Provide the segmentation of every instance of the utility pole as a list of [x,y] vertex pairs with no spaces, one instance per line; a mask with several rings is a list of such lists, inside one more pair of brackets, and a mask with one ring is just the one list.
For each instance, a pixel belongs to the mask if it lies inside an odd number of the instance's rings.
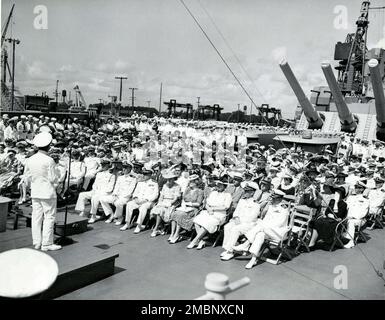
[[200,101],[200,97],[197,97],[197,106],[199,109]]
[[132,87],[134,88],[129,88],[132,92],[132,111],[134,114],[134,106],[135,94],[135,90],[138,90],[138,88],[136,88]]
[[56,89],[54,95],[55,93],[56,107],[58,104],[58,88],[59,80],[56,80]]
[[102,104],[103,101],[104,100],[100,98],[98,99],[100,104]]
[[159,117],[161,112],[162,98],[162,84],[161,82],[160,89],[160,93],[159,108]]
[[239,123],[240,119],[240,104],[238,104],[238,118],[237,116],[238,120],[237,122]]
[[115,79],[119,79],[120,81],[120,86],[119,101],[119,108],[118,115],[120,115],[121,106],[122,102],[122,82],[123,80],[127,80],[127,77],[115,77]]
[[20,40],[16,39],[9,38],[5,40],[8,41],[6,42],[12,43],[12,48],[13,50],[12,55],[13,53],[12,66],[12,79],[11,96],[11,109],[13,112],[14,108],[14,91],[15,73],[15,48],[16,44],[20,44]]
[[120,81],[120,88],[119,101],[121,104],[122,100],[122,80],[126,80],[129,78],[125,77],[115,77],[115,79],[119,79]]

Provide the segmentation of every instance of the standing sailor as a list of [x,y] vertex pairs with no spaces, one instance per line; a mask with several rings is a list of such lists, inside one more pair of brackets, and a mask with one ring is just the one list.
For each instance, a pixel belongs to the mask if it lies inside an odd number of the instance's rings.
[[50,133],[42,132],[35,137],[33,141],[34,145],[40,150],[26,161],[25,175],[31,183],[32,213],[32,236],[35,249],[40,249],[44,251],[61,249],[62,247],[53,243],[54,227],[56,211],[57,201],[56,189],[58,181],[55,169],[55,162],[48,154],[49,147],[52,141],[52,137]]

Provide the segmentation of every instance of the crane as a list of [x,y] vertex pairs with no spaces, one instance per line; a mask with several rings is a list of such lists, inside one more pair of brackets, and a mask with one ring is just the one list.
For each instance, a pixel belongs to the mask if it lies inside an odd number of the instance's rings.
[[76,106],[77,108],[81,108],[82,107],[86,109],[87,112],[88,110],[88,105],[87,105],[83,96],[78,85],[77,84],[74,88],[76,96],[75,95]]
[[11,19],[13,14],[13,10],[14,10],[15,5],[14,3],[11,9],[10,13],[3,29],[1,40],[1,46],[3,46],[4,40],[5,42],[6,35],[9,25]]
[[[339,72],[338,81],[341,87],[343,93],[353,92],[357,94],[362,93],[364,85],[364,76],[365,60],[367,49],[366,45],[367,41],[367,31],[369,22],[368,17],[370,1],[363,1],[360,12],[360,15],[356,22],[357,29],[355,33],[348,34],[344,44],[339,43],[336,45],[335,60],[341,60],[340,63],[336,68]],[[340,54],[345,50],[345,54]]]

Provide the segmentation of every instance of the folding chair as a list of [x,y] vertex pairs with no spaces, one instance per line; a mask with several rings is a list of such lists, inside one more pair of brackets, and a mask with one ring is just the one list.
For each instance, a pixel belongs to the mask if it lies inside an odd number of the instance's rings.
[[329,251],[333,251],[337,242],[342,248],[344,245],[344,244],[342,240],[344,231],[346,230],[346,224],[348,219],[346,218],[345,218],[338,223],[335,228],[334,237],[331,245],[329,249]]
[[291,230],[289,242],[289,246],[293,241],[299,241],[295,249],[295,253],[298,254],[301,246],[305,247],[308,253],[310,250],[308,244],[310,240],[311,235],[310,234],[310,227],[309,225],[314,215],[315,209],[309,207],[304,205],[299,205],[294,208],[291,218]]
[[[290,251],[291,251],[289,244],[289,240],[291,236],[291,227],[287,225],[287,230],[283,236],[278,240],[269,239],[265,240],[260,252],[259,259],[275,265],[279,264],[282,258],[284,257],[289,260],[292,260],[293,256]],[[274,254],[273,249],[275,249],[279,251],[279,253],[276,259],[268,258],[263,256],[263,252],[264,253],[267,248],[273,256]]]
[[214,236],[216,235],[215,239],[213,243],[212,247],[216,247],[220,240],[223,240],[224,234],[224,226],[228,223],[231,218],[232,215],[228,214],[227,213],[225,222],[220,226],[219,225],[218,232],[217,230],[214,234]]
[[373,230],[376,226],[380,228],[381,229],[383,229],[384,225],[383,226],[382,217],[384,212],[385,200],[379,207],[377,211],[374,213],[369,213],[367,223],[370,224],[372,225],[366,229],[370,230]]
[[368,240],[366,236],[363,231],[365,230],[367,223],[367,219],[369,212],[362,220],[361,218],[361,223],[355,226],[354,243],[357,244],[359,240],[366,243]]
[[[290,243],[292,228],[294,224],[294,213],[292,209],[292,203],[294,202],[294,198],[290,198],[288,203],[289,217],[289,221],[285,231],[283,235],[277,235],[279,239],[266,239],[262,247],[258,258],[269,263],[277,265],[280,263],[282,258],[286,258],[288,260],[292,260],[293,256],[291,252]],[[267,248],[271,254],[274,255],[273,249],[278,250],[278,255],[275,259],[264,257],[263,254]]]

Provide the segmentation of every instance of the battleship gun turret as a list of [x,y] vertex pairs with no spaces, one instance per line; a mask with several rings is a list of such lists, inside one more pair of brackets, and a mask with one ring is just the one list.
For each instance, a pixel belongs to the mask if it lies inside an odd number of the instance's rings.
[[280,63],[280,67],[290,85],[298,100],[303,110],[307,120],[309,124],[309,129],[321,129],[323,125],[323,122],[319,114],[315,109],[306,96],[304,92],[287,61],[284,58]]
[[378,60],[372,58],[368,63],[370,71],[370,75],[372,83],[373,91],[375,99],[376,114],[377,124],[377,130],[376,135],[377,139],[382,140],[380,141],[385,141],[385,102],[384,89],[381,77]]
[[341,131],[348,132],[355,132],[357,126],[357,122],[354,118],[348,107],[340,90],[337,82],[331,67],[330,63],[324,62],[321,66],[331,92],[333,97],[338,111],[338,115],[340,119],[341,125]]

